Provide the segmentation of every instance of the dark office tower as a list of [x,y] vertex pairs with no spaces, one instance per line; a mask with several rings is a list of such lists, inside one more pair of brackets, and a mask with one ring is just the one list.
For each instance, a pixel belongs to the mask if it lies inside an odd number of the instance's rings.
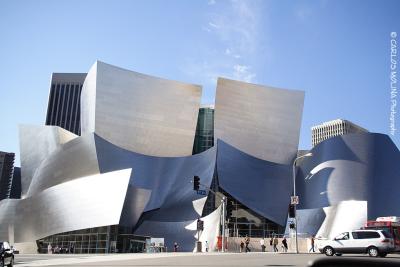
[[21,168],[19,167],[14,167],[13,172],[12,185],[10,194],[10,198],[13,199],[20,199],[21,197],[21,189],[22,191],[21,184]]
[[205,106],[200,108],[198,118],[195,137],[193,149],[193,154],[197,154],[202,152],[206,150],[214,145],[214,110],[213,106]]
[[13,153],[1,152],[0,150],[0,200],[2,200],[10,197],[12,185],[14,164],[15,154]]
[[52,75],[46,121],[46,125],[52,125],[61,127],[78,135],[81,133],[80,124],[80,97],[83,83],[86,77],[86,73],[53,73]]

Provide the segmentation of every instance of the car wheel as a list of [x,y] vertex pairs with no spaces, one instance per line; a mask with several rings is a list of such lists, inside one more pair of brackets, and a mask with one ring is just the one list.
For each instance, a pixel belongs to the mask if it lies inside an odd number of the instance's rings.
[[387,253],[379,253],[379,257],[386,257],[387,255]]
[[378,257],[379,253],[378,249],[375,247],[369,247],[367,251],[368,251],[369,256],[374,257]]
[[337,253],[334,255],[338,256],[342,256],[342,253]]
[[326,256],[333,256],[335,253],[333,248],[329,246],[324,248],[324,252]]
[[12,257],[9,264],[8,263],[7,267],[13,267],[14,263],[14,257]]

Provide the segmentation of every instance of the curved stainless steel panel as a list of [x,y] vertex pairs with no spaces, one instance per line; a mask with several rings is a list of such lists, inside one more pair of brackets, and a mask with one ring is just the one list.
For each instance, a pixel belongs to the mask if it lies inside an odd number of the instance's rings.
[[43,126],[21,125],[20,124],[19,129],[21,168],[21,185],[22,197],[25,197],[35,173],[42,162],[62,144],[66,143],[78,136],[57,126]]
[[200,104],[201,90],[200,86],[183,83],[150,76],[127,70],[97,61],[90,70],[83,86],[81,100],[82,107],[81,116],[83,134],[94,132],[103,138],[120,147],[128,150],[147,155],[171,157],[180,156],[188,156],[192,154],[198,112]]
[[290,164],[297,154],[304,98],[304,92],[291,90],[281,89],[219,78],[217,84],[215,110],[215,129],[214,144],[219,139],[248,154],[263,160],[284,164]]
[[132,168],[135,176],[131,179],[130,184],[138,188],[146,189],[151,191],[151,195],[144,211],[158,210],[152,213],[154,218],[159,221],[168,221],[173,220],[184,221],[197,218],[199,215],[191,202],[201,197],[192,189],[194,185],[190,182],[195,174],[201,177],[201,182],[210,187],[214,171],[215,165],[216,151],[215,147],[196,155],[188,157],[183,157],[167,158],[148,156],[132,152],[118,147],[100,137],[95,134],[96,149],[101,173],[127,168]]
[[81,177],[100,173],[98,165],[95,143],[93,134],[89,134],[89,135],[78,137],[65,144],[61,145],[45,158],[36,171],[30,187],[27,196],[32,196],[39,193],[46,188]]
[[127,169],[108,173],[84,177],[57,185],[47,189],[31,197],[21,200],[18,204],[16,209],[15,226],[15,242],[24,242],[33,241],[53,234],[82,229],[103,226],[118,224],[120,219],[126,192],[131,174],[131,169]]
[[149,201],[151,194],[151,190],[143,189],[136,187],[132,185],[129,185],[126,195],[122,212],[120,220],[119,225],[130,227],[134,227],[137,223],[145,208]]
[[[320,143],[311,150],[313,156],[304,159],[300,164],[296,181],[296,187],[300,200],[299,209],[316,209],[340,205],[345,206],[344,202],[355,201],[367,202],[367,219],[374,219],[380,216],[400,215],[400,207],[396,204],[400,202],[400,196],[397,191],[400,186],[400,152],[392,141],[387,135],[372,133],[356,133],[330,138]],[[324,232],[332,232],[330,228]],[[331,224],[331,228],[336,226]]]
[[14,241],[14,226],[15,214],[16,208],[20,200],[16,199],[4,199],[0,201],[0,240],[4,240],[8,241],[12,244]]
[[264,161],[251,156],[219,140],[218,143],[217,164],[217,168],[219,183],[222,188],[240,202],[254,211],[268,219],[282,225],[286,222],[288,207],[292,190],[292,179],[291,166]]

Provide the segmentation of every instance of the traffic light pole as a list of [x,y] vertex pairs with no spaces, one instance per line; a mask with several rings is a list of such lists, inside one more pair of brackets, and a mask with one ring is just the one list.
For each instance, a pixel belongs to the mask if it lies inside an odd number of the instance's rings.
[[[222,203],[222,220],[221,218],[222,224],[222,252],[225,252],[225,223],[226,205],[226,198],[227,197],[223,196],[221,201]],[[197,182],[198,184],[202,186],[207,190],[212,193],[216,196],[218,196],[216,192],[207,186],[203,184],[201,184],[198,180]],[[195,181],[190,181],[193,182]]]
[[[298,157],[294,160],[293,165],[293,196],[295,199],[296,195],[296,164],[297,160],[298,160],[305,157],[311,157],[313,154],[311,152],[299,157]],[[298,245],[298,222],[297,211],[297,207],[298,201],[295,203],[293,203],[294,207],[295,217],[295,236],[296,254],[300,253],[299,252]]]
[[226,205],[226,198],[227,197],[223,196],[222,201],[222,252],[225,252],[225,221]]
[[[295,204],[294,203],[295,221],[295,253],[297,254],[299,253],[298,246],[298,234],[297,230],[298,226],[297,215],[297,205]],[[293,196],[295,197],[296,195],[296,159],[293,164]]]

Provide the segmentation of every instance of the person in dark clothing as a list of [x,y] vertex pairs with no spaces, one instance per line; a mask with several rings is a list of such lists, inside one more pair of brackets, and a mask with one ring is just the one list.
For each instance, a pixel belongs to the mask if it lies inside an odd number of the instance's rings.
[[313,235],[311,238],[311,247],[309,251],[309,252],[313,251],[311,252],[315,252],[314,245],[315,247],[315,238]]
[[287,241],[285,236],[282,241],[282,247],[284,252],[287,252],[288,248],[288,246]]
[[251,251],[249,248],[250,239],[246,234],[245,241],[245,246],[246,244],[245,251],[246,253]]

